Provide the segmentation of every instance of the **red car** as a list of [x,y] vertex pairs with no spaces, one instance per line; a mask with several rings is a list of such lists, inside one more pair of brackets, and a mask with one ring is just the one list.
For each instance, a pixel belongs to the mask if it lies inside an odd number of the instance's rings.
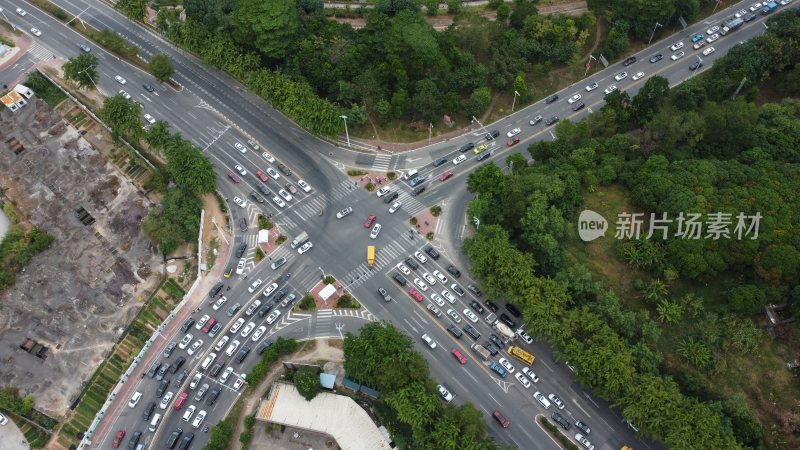
[[369,228],[372,226],[376,219],[376,216],[374,215],[369,215],[364,225],[365,228]]
[[438,179],[442,182],[453,176],[455,174],[451,171],[448,171],[444,173]]
[[498,423],[500,423],[503,428],[507,428],[510,424],[509,420],[504,417],[499,411],[495,410],[494,412],[493,410],[493,416]]
[[416,301],[421,302],[425,299],[424,298],[420,292],[413,288],[410,288],[409,290],[409,294],[411,294],[413,296]]
[[241,180],[239,176],[232,172],[230,172],[229,171],[228,176],[234,183],[240,183]]
[[118,448],[122,442],[122,441],[126,434],[126,430],[119,430],[116,434],[114,439],[112,443],[112,448]]
[[216,319],[212,317],[206,323],[202,329],[203,332],[208,333],[213,327],[213,326],[217,324],[217,320]]
[[184,392],[180,394],[175,402],[174,406],[176,410],[180,410],[183,405],[186,401],[188,397],[188,393]]
[[455,348],[451,350],[451,353],[459,362],[462,365],[467,363],[467,360],[460,351]]
[[265,173],[261,170],[257,170],[256,175],[261,181],[266,183],[269,179]]
[[520,142],[520,140],[519,136],[516,136],[514,137],[508,141],[507,142],[507,146],[510,147]]

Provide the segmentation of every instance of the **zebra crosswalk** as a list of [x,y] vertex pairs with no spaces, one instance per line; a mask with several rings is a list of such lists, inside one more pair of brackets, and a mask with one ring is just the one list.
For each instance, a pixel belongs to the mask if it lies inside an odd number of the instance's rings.
[[347,286],[348,290],[352,290],[360,286],[374,275],[380,272],[383,268],[393,264],[396,260],[404,258],[411,253],[409,249],[411,242],[404,240],[396,240],[391,242],[386,246],[379,248],[376,254],[376,260],[373,267],[369,267],[367,263],[363,262],[346,274],[343,281]]
[[379,154],[381,155],[376,155],[373,161],[372,169],[378,171],[383,172],[388,171],[392,159],[392,155]]
[[400,189],[399,191],[399,195],[397,200],[403,203],[402,209],[412,216],[413,216],[425,210],[426,206],[424,205],[414,197],[406,190]]
[[31,57],[37,61],[43,61],[41,60],[51,59],[55,54],[49,49],[40,44],[37,40],[33,40],[27,52]]

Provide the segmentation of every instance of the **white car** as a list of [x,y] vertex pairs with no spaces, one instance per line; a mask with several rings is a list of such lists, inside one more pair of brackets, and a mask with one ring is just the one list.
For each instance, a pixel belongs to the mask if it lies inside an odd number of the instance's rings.
[[620,81],[627,77],[628,76],[627,72],[624,72],[624,71],[615,75],[615,79],[616,81]]
[[266,326],[262,325],[255,331],[251,339],[254,342],[258,341],[263,335],[266,330]]
[[174,394],[172,391],[167,391],[164,395],[159,405],[159,409],[165,410],[168,406]]
[[294,198],[286,190],[282,189],[281,188],[278,192],[278,193],[283,199],[287,201],[287,202],[292,200]]
[[117,82],[123,85],[127,84],[127,80],[121,76],[117,75],[114,76],[116,77],[114,77]]
[[763,5],[759,2],[757,2],[750,6],[750,8],[749,8],[751,12],[755,12],[759,10],[762,6]]
[[26,16],[27,12],[21,8],[16,8],[16,13],[21,16]]
[[586,91],[589,92],[594,90],[598,88],[598,83],[596,82],[594,82],[586,86]]
[[247,171],[241,165],[237,164],[234,168],[240,175],[245,176],[247,175]]
[[212,307],[215,311],[220,309],[227,301],[227,297],[226,296],[222,296],[216,301]]
[[464,309],[463,312],[463,313],[468,319],[474,323],[477,323],[478,319],[478,318],[472,311],[468,309]]
[[236,274],[238,275],[242,275],[245,269],[246,265],[246,258],[241,258],[237,264]]
[[[190,383],[189,388],[191,390],[195,389],[199,384],[202,379],[202,374],[200,373],[196,373],[192,379]],[[216,355],[212,353],[206,358],[211,360],[212,362],[216,357]]]
[[200,331],[210,318],[210,316],[206,314],[207,315],[202,316],[199,320],[195,325],[195,328]]
[[684,47],[684,45],[683,41],[679,41],[671,46],[670,48],[672,51],[676,51]]
[[215,347],[215,351],[221,351],[228,342],[230,340],[229,336],[225,335],[220,340],[216,345]]
[[263,282],[263,280],[259,278],[260,279],[257,279],[250,285],[248,289],[249,293],[254,293],[257,289]]
[[631,78],[635,81],[636,81],[644,77],[645,75],[645,73],[643,72],[638,72]]
[[121,95],[127,100],[129,100],[131,99],[131,95],[129,94],[124,90],[120,90],[119,93]]
[[607,95],[617,90],[617,86],[615,85],[611,85],[603,91]]
[[130,400],[129,401],[128,406],[131,408],[135,408],[140,400],[143,394],[139,391],[136,391],[132,396]]
[[467,156],[462,154],[453,159],[452,162],[454,165],[458,165],[466,161]]
[[266,152],[265,152],[261,154],[263,158],[270,163],[275,163],[275,159],[273,156]]
[[523,328],[520,328],[516,330],[516,334],[524,341],[529,344],[533,344],[533,339],[527,334]]
[[34,27],[35,28],[31,28],[30,31],[33,35],[37,36],[37,37],[42,35],[42,32],[38,29]]
[[203,340],[201,339],[196,340],[188,350],[187,348],[187,354],[191,356],[201,348],[203,344]]
[[706,42],[710,44],[714,42],[719,39],[719,34],[714,34],[706,38]]
[[500,358],[499,361],[500,365],[504,367],[507,371],[509,373],[514,373],[515,371],[515,367],[505,358]]
[[422,339],[431,349],[435,349],[437,346],[436,342],[429,336],[426,334],[422,334]]
[[235,141],[234,146],[239,152],[243,154],[247,152],[247,148],[242,144],[238,142],[236,142]]
[[681,58],[685,55],[685,52],[683,51],[680,52],[672,55],[671,58],[673,61],[677,60]]
[[186,410],[183,415],[182,420],[188,422],[191,418],[196,410],[196,406],[194,405],[190,405]]
[[190,334],[186,334],[182,340],[180,341],[179,346],[178,344],[179,349],[185,349],[192,340],[194,335]]
[[719,31],[720,27],[718,26],[714,26],[710,28],[706,31],[707,36],[708,35],[711,35],[716,33]]
[[239,318],[231,327],[229,331],[231,332],[229,333],[235,334],[241,327],[244,323],[244,318]]
[[453,398],[453,396],[446,388],[441,385],[437,385],[437,389],[440,395],[446,402],[450,402]]
[[148,124],[154,124],[156,121],[151,115],[146,113],[143,117]]
[[434,292],[430,296],[433,301],[439,306],[442,307],[445,305],[444,301],[439,295]]
[[272,197],[273,204],[274,202],[278,207],[282,208],[286,206],[286,203],[278,196],[276,195]]
[[266,322],[267,324],[271,324],[275,322],[280,314],[280,310],[275,310],[267,317]]
[[456,300],[453,294],[451,293],[446,289],[441,292],[441,294],[449,303],[454,304]]
[[447,309],[447,315],[457,324],[462,322],[462,320],[455,310],[451,309]]
[[242,208],[244,208],[247,206],[247,202],[240,198],[235,196],[233,199],[233,201],[234,203]]
[[438,270],[434,270],[433,274],[441,283],[445,284],[448,282],[448,278],[447,277],[443,275],[443,273]]
[[516,373],[515,377],[520,383],[522,385],[526,388],[530,388],[531,384],[530,380],[527,379],[523,374],[524,373]]
[[298,180],[297,183],[300,188],[305,192],[308,193],[311,191],[311,187],[303,180]]
[[280,178],[280,174],[273,168],[272,167],[268,167],[266,170],[267,174],[275,180],[279,179]]
[[584,447],[588,450],[594,450],[594,447],[588,439],[580,433],[577,433],[575,436],[576,441],[577,441]]
[[377,222],[373,227],[370,233],[370,238],[375,240],[378,236],[381,230],[381,225]]
[[352,207],[347,207],[342,210],[338,212],[337,213],[336,215],[337,219],[340,219],[352,213],[353,210]]
[[428,286],[423,281],[418,278],[414,278],[413,282],[420,290],[424,292],[428,290]]
[[430,273],[426,272],[422,274],[422,277],[432,286],[436,284],[436,280],[435,279]]
[[238,348],[241,342],[237,340],[233,340],[224,353],[228,356],[232,356]]
[[387,186],[380,188],[376,193],[377,197],[382,197],[388,193],[390,192],[390,188]]
[[228,366],[224,372],[221,375],[219,379],[220,383],[222,383],[222,384],[226,383],[230,376],[233,372],[234,371],[233,367],[229,366]]
[[427,262],[427,257],[426,257],[419,251],[418,251],[414,253],[415,258],[421,263],[424,264]]
[[539,382],[539,378],[531,369],[527,367],[523,367],[522,372],[523,373],[529,377],[534,383],[538,383]]
[[396,266],[398,270],[400,270],[403,274],[408,275],[410,275],[410,271],[404,264],[400,263],[399,262]]
[[395,201],[389,209],[389,213],[392,214],[399,210],[402,205],[402,202],[398,201],[396,203]]
[[244,378],[241,378],[245,375],[242,375],[238,377],[237,378],[232,387],[232,388],[234,391],[238,391],[244,383],[245,382]]
[[568,103],[571,104],[572,104],[578,101],[582,98],[580,94],[574,94],[573,96],[568,99]]
[[301,254],[305,253],[313,247],[313,243],[310,241],[308,241],[299,248],[298,249],[298,253]]
[[268,297],[277,289],[278,285],[279,284],[272,282],[263,292],[264,297]]
[[708,56],[709,55],[715,51],[715,48],[713,47],[709,47],[702,52],[704,56]]
[[244,328],[240,334],[241,337],[245,338],[255,329],[256,325],[254,322],[249,322]]
[[196,429],[200,427],[200,426],[204,420],[207,414],[205,410],[200,410],[192,423],[192,427]]
[[457,283],[454,283],[450,285],[450,287],[455,293],[461,297],[463,297],[465,292],[464,291]]
[[508,132],[507,133],[507,137],[510,138],[515,136],[521,133],[521,129],[519,128],[515,128]]
[[735,13],[735,17],[737,18],[741,18],[743,16],[747,14],[747,10],[746,9],[742,9]]
[[548,395],[548,399],[554,404],[556,405],[558,409],[562,409],[562,411],[565,407],[565,406],[564,402],[557,396],[552,393]]

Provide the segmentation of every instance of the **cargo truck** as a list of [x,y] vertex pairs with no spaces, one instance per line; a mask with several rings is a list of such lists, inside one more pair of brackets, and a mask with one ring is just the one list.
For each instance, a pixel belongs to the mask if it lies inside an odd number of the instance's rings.
[[513,356],[521,361],[525,362],[528,366],[532,365],[535,360],[535,356],[530,353],[519,347],[515,346],[510,346],[507,351],[512,356]]
[[742,18],[734,18],[727,20],[723,21],[722,26],[720,30],[720,35],[725,35],[732,31],[737,29],[742,26],[744,22]]
[[370,267],[373,267],[375,262],[375,246],[368,246],[367,253],[367,262]]
[[479,344],[472,344],[471,346],[472,350],[481,356],[483,360],[489,360],[491,356],[491,354],[486,348]]
[[762,15],[767,15],[771,13],[779,7],[778,3],[773,1],[768,4],[764,5],[766,6],[762,9]]
[[309,239],[308,234],[304,231],[303,230],[291,243],[291,248],[295,249],[296,248],[304,243]]

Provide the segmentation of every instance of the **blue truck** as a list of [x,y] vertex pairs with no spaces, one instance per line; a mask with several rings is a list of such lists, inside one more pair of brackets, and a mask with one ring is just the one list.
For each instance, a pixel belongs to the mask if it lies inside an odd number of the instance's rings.
[[778,3],[773,1],[766,5],[761,11],[762,15],[767,15],[771,13],[780,6],[779,5]]

